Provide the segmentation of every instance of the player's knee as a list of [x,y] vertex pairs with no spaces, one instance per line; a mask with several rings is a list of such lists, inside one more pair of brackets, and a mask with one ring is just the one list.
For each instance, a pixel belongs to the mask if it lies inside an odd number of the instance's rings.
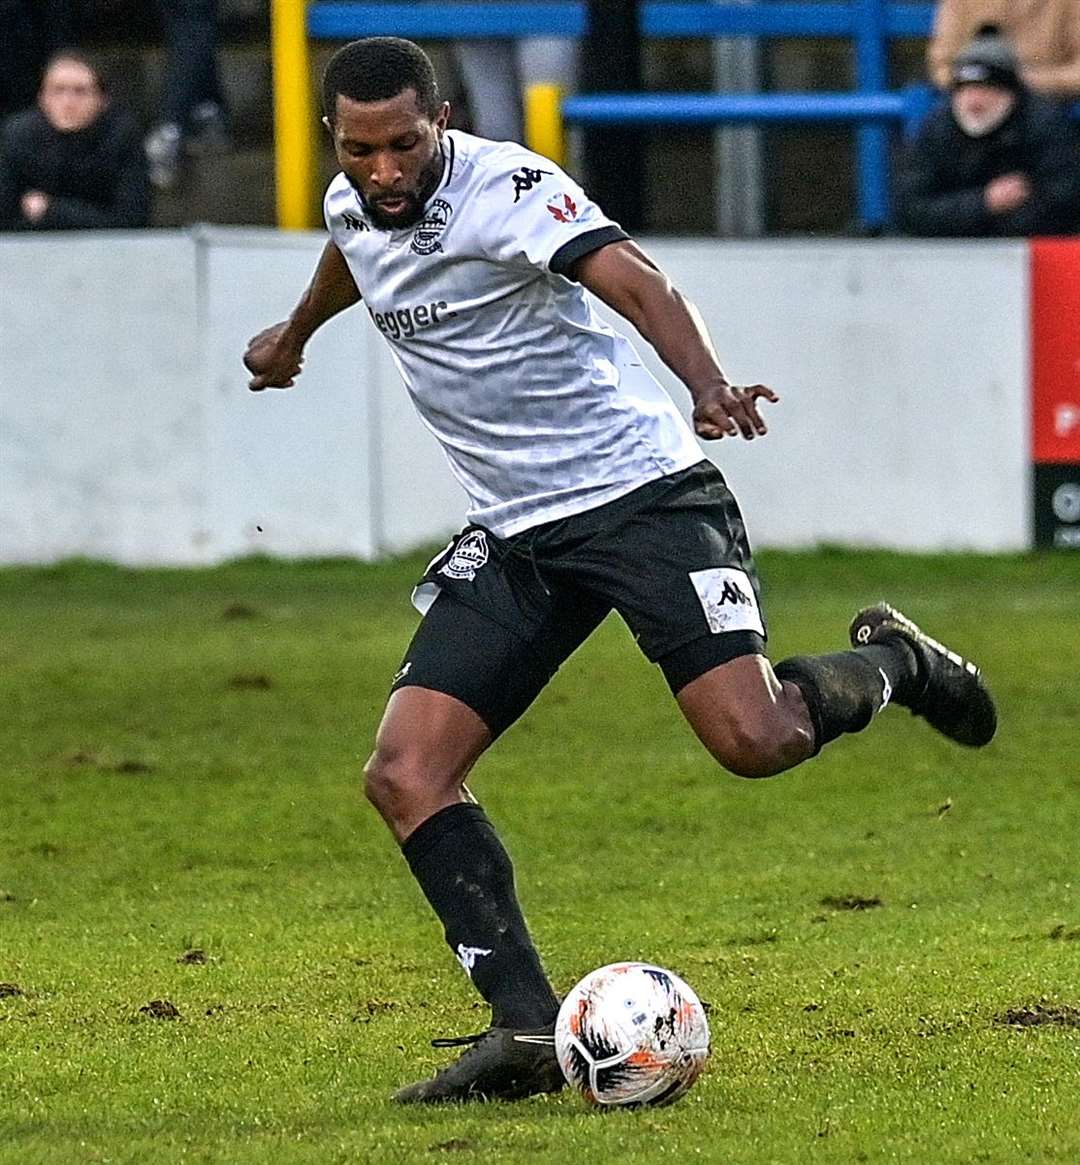
[[418,784],[414,764],[410,763],[405,754],[397,750],[376,748],[364,767],[364,792],[368,801],[385,816],[393,816],[396,809],[410,800],[412,792]]
[[766,778],[782,772],[806,756],[805,744],[798,739],[795,730],[782,719],[747,716],[730,723],[715,742],[710,743],[710,752],[719,764],[734,775],[750,779]]
[[452,773],[443,773],[415,751],[382,746],[377,746],[364,768],[364,795],[386,819],[396,819],[411,808],[426,802],[446,787],[453,785],[455,779]]

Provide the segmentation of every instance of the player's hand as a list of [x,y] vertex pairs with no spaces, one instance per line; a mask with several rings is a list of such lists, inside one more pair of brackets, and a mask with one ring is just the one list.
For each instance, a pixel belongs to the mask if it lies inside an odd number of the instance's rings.
[[760,398],[776,404],[780,399],[773,390],[764,385],[742,386],[716,384],[703,390],[696,395],[692,421],[697,435],[708,440],[720,439],[726,436],[741,436],[748,440],[767,434],[767,427],[758,410],[757,403]]
[[32,190],[24,193],[20,201],[21,210],[23,215],[30,223],[37,223],[47,212],[50,204],[49,196],[37,190]]
[[984,190],[984,202],[991,214],[1000,214],[1009,213],[1018,209],[1028,202],[1032,194],[1032,187],[1029,179],[1022,173],[1011,173],[999,177],[988,183]]
[[250,340],[243,358],[244,364],[253,375],[248,384],[249,389],[254,392],[261,391],[267,388],[288,388],[294,385],[296,376],[300,375],[304,358],[302,348],[289,333],[289,322],[282,322],[264,330]]

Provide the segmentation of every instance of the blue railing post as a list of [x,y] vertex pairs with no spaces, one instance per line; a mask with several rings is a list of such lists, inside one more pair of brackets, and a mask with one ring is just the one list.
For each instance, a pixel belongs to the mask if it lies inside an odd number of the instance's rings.
[[[858,216],[863,228],[869,231],[878,231],[888,223],[890,216],[889,194],[890,180],[890,145],[888,129],[882,124],[861,125],[857,131],[857,196]],[[854,37],[856,90],[862,94],[887,91],[888,86],[888,45],[886,19],[886,0],[856,0]]]

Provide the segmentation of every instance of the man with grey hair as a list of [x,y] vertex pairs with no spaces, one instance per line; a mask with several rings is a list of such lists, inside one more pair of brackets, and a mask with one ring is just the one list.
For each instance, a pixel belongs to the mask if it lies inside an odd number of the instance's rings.
[[985,25],[952,62],[949,98],[931,113],[907,150],[899,176],[898,219],[906,234],[925,236],[1006,237],[1071,234],[1080,228],[1080,173],[1077,132],[1063,109],[1054,101],[1031,92],[1023,82],[1017,56],[996,25]]

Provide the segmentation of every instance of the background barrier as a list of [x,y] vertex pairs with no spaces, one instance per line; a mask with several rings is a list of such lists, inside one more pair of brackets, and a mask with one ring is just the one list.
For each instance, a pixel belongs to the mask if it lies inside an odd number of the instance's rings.
[[[323,245],[322,235],[250,230],[6,237],[0,241],[0,266],[18,292],[0,304],[0,562],[44,562],[80,554],[128,563],[206,563],[257,551],[286,556],[341,554],[369,558],[441,539],[461,523],[465,502],[432,438],[417,420],[393,366],[388,346],[359,308],[332,321],[312,340],[302,380],[294,391],[249,394],[240,357],[249,336],[289,312]],[[702,309],[731,377],[772,383],[784,399],[766,412],[773,431],[764,441],[708,444],[741,499],[755,545],[798,546],[823,542],[916,549],[1016,550],[1031,544],[1029,248],[1026,243],[715,242],[647,241],[646,247]],[[638,349],[685,409],[688,397],[642,342]]]

